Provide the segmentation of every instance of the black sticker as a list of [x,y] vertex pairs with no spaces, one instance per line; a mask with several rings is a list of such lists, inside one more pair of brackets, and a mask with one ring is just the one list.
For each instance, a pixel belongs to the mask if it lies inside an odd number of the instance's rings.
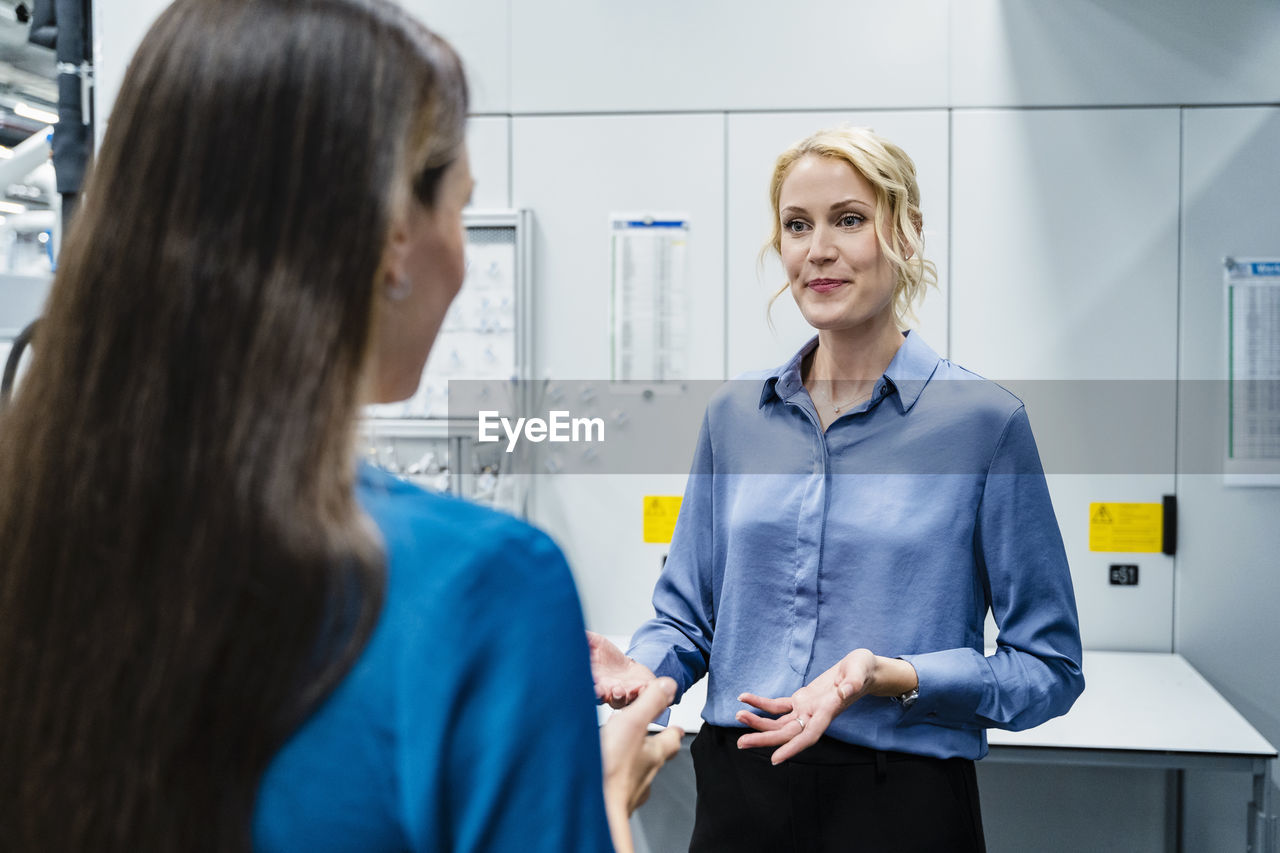
[[1109,579],[1111,585],[1138,585],[1138,564],[1111,564],[1109,570]]

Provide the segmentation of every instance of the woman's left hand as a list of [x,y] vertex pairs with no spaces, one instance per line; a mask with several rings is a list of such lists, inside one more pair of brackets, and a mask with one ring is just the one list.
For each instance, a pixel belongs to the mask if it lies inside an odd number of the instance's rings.
[[770,698],[744,692],[737,699],[775,717],[763,717],[746,710],[738,711],[736,720],[757,730],[738,739],[738,748],[778,746],[772,756],[772,764],[778,765],[817,742],[835,717],[865,695],[896,695],[911,689],[915,681],[914,669],[906,661],[879,657],[864,648],[850,653],[816,679],[788,697]]

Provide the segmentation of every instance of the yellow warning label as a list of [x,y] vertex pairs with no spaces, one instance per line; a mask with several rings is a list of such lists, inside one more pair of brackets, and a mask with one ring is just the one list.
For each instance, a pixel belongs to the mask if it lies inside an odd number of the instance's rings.
[[644,497],[643,522],[643,542],[648,543],[669,543],[672,539],[682,500],[681,496],[660,496],[652,495]]
[[1089,511],[1089,547],[1090,551],[1160,553],[1162,548],[1163,507],[1161,503],[1091,503]]

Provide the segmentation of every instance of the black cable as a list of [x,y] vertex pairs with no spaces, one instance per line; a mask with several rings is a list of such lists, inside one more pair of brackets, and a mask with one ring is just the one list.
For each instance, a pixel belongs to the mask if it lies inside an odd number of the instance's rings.
[[39,322],[39,317],[27,325],[13,341],[3,371],[3,377],[0,381],[0,410],[7,406],[11,397],[19,363],[24,352],[29,345]]

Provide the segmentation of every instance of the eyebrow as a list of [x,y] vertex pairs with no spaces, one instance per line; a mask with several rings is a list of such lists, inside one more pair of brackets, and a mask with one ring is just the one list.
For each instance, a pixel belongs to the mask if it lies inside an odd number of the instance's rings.
[[[829,209],[833,211],[839,209],[850,207],[855,205],[867,208],[873,208],[872,204],[863,200],[854,198],[847,198],[831,205]],[[808,212],[802,207],[789,205],[780,209],[780,214],[797,213],[803,213]]]

